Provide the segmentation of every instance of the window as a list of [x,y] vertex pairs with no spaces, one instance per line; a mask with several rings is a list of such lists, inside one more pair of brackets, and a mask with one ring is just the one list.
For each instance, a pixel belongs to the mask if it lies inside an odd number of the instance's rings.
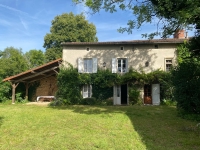
[[118,69],[118,73],[125,73],[126,71],[126,59],[118,59],[118,67],[117,65]]
[[93,65],[92,67],[93,63],[92,65],[92,59],[84,59],[84,72],[87,73],[92,73],[92,69]]
[[128,59],[126,58],[112,58],[112,73],[123,73],[128,72]]
[[172,66],[172,59],[165,59],[165,69],[167,72],[171,70]]
[[145,67],[148,67],[149,66],[149,62],[147,60],[145,63]]
[[97,58],[78,58],[78,72],[81,73],[97,73]]
[[154,48],[157,49],[158,49],[158,45],[154,45]]
[[83,98],[90,98],[92,95],[92,86],[90,85],[84,85],[83,88]]

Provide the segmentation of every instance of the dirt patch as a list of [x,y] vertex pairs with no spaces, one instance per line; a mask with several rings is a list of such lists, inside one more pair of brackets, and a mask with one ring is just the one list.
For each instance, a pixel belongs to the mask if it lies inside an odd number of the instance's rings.
[[25,104],[30,105],[37,105],[42,106],[46,106],[51,102],[30,102]]

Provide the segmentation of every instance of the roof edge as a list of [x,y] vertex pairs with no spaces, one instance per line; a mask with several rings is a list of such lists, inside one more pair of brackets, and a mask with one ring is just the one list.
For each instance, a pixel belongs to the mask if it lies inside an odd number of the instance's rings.
[[8,77],[2,80],[3,82],[8,81],[14,78],[28,73],[33,72],[37,70],[52,64],[57,62],[62,61],[62,58],[57,59],[55,60],[42,65],[32,69],[19,73],[19,74]]

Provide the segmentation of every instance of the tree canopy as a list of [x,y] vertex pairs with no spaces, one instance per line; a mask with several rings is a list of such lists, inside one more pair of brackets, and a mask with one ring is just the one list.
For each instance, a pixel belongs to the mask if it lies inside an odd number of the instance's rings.
[[43,52],[44,51],[34,49],[32,50],[31,50],[25,53],[24,56],[27,62],[28,68],[28,69],[32,69],[33,68],[41,65],[45,63],[45,56]]
[[189,25],[195,26],[197,30],[198,29],[200,28],[200,1],[196,0],[197,1],[191,0],[72,0],[76,3],[83,3],[88,7],[89,7],[93,14],[94,13],[98,12],[102,9],[106,11],[111,13],[115,12],[119,10],[128,10],[132,12],[133,13],[133,17],[136,16],[136,19],[128,20],[127,25],[127,27],[121,27],[118,31],[123,33],[124,32],[132,33],[133,28],[139,28],[145,23],[152,23],[153,20],[157,19],[157,27],[156,31],[147,35],[148,34],[143,34],[143,36],[147,37],[152,38],[157,35],[159,35],[164,38],[169,37],[167,36],[172,35],[177,29],[189,27]]
[[5,50],[0,52],[1,53],[0,62],[1,65],[0,70],[0,77],[5,78],[7,76],[11,76],[17,74],[26,70],[27,68],[26,61],[23,56],[22,50],[20,49],[19,49],[12,47],[7,47]]
[[88,22],[85,18],[83,14],[78,15],[74,15],[73,13],[66,14],[68,13],[64,13],[64,14],[57,16],[52,21],[52,25],[50,31],[50,33],[47,33],[44,38],[44,48],[46,48],[46,50],[45,54],[48,61],[54,60],[54,59],[62,57],[62,49],[61,42],[91,42],[98,41],[97,37],[96,36],[96,28],[94,24]]

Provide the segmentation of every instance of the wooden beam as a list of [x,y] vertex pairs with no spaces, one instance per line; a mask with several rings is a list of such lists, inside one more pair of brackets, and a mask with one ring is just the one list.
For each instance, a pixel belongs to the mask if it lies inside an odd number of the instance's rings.
[[42,71],[38,73],[34,73],[34,74],[27,77],[23,77],[25,78],[19,80],[15,80],[15,82],[22,82],[28,79],[30,79],[39,75],[44,75],[44,73],[48,73],[47,72],[58,68],[58,65],[57,67],[53,67],[53,68]]
[[26,91],[25,96],[25,100],[28,100],[28,88],[30,87],[29,83],[25,83]]
[[30,81],[29,83],[31,83],[42,79],[46,78],[55,74],[56,73],[51,73],[53,74],[49,74],[44,77]]

